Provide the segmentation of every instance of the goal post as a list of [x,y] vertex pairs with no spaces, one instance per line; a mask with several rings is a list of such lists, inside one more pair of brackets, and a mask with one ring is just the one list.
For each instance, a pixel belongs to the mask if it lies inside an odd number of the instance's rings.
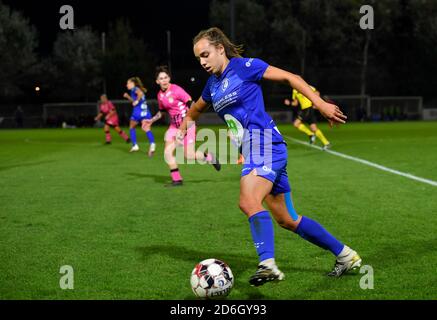
[[388,96],[386,97],[370,97],[368,110],[369,120],[376,120],[387,121],[394,120],[421,120],[423,117],[423,98],[420,96]]
[[369,95],[325,95],[321,97],[326,101],[332,102],[339,106],[343,113],[347,115],[349,121],[362,121],[366,120],[368,113]]
[[[43,104],[43,114],[42,116],[44,125],[48,126],[57,127],[61,126],[63,122],[74,125],[85,126],[94,126],[94,118],[99,112],[100,101],[95,102],[76,102],[54,103],[49,103]],[[121,123],[127,123],[132,113],[132,103],[125,99],[123,100],[110,100],[116,108]],[[158,110],[158,103],[156,99],[148,99],[147,104],[152,114],[156,113]]]
[[66,103],[49,103],[43,104],[43,123],[48,126],[53,126],[58,127],[64,122],[71,124],[76,124],[82,121],[86,123],[90,123],[98,113],[98,104],[95,102],[85,103],[87,102],[80,102],[76,103],[72,102],[68,102]]
[[403,120],[421,120],[423,117],[423,98],[420,96],[380,96],[380,97],[365,95],[326,95],[322,97],[327,101],[331,100],[341,108],[344,113],[348,116],[348,120],[353,121],[380,121]]

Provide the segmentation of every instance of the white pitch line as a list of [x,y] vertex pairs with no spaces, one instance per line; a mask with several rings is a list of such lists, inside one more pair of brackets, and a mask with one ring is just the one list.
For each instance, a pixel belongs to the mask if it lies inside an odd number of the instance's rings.
[[[338,152],[327,149],[325,152],[347,159],[357,162],[388,172],[408,178],[414,180],[434,186],[437,186],[437,181],[432,180],[419,177],[406,173],[392,169],[366,160],[351,156]],[[321,147],[309,144],[309,143],[287,136],[283,136],[290,140],[297,143],[310,147],[320,150],[324,150]]]

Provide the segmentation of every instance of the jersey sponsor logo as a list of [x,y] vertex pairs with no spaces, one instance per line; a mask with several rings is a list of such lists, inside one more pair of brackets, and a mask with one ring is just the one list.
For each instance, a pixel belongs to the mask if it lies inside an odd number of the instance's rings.
[[230,135],[231,139],[235,142],[238,147],[242,145],[242,142],[244,134],[244,128],[242,124],[235,117],[230,114],[224,114],[224,119],[230,131]]
[[226,95],[219,100],[214,102],[213,103],[213,107],[216,112],[218,112],[232,104],[236,102],[238,97],[237,92],[235,91]]
[[168,100],[170,103],[173,103],[174,101],[173,97],[169,97]]

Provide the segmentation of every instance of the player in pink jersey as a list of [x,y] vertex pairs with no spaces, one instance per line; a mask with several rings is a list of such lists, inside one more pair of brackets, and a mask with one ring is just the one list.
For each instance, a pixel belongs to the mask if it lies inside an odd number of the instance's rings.
[[115,107],[112,103],[107,97],[105,93],[100,96],[100,110],[99,114],[95,117],[95,121],[99,121],[103,116],[105,121],[104,130],[105,134],[106,144],[110,144],[111,142],[110,127],[113,127],[122,138],[128,143],[131,142],[129,138],[122,130],[119,125],[119,121],[117,113]]
[[[157,67],[155,76],[156,82],[160,87],[157,97],[159,106],[159,110],[157,114],[149,120],[144,120],[143,126],[143,130],[148,130],[153,123],[161,118],[163,112],[167,112],[170,119],[170,125],[165,135],[165,146],[164,157],[170,169],[172,181],[171,186],[177,186],[182,185],[183,178],[180,174],[174,153],[177,147],[176,138],[176,134],[193,100],[186,91],[176,84],[172,84],[169,71],[165,65]],[[192,125],[188,130],[184,140],[184,155],[186,159],[195,160],[193,159],[202,160],[213,165],[218,172],[221,166],[217,159],[210,153],[204,153],[200,151],[195,151],[196,130],[196,126]]]

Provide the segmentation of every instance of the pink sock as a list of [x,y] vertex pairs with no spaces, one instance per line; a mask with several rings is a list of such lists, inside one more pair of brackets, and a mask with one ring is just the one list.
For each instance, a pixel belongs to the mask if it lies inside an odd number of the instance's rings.
[[106,143],[107,142],[111,142],[111,136],[109,132],[105,132]]
[[125,131],[120,131],[120,133],[119,133],[122,138],[123,138],[126,142],[129,138],[126,133],[123,132]]
[[182,181],[182,178],[180,174],[178,169],[175,169],[171,170],[171,177],[173,181]]
[[205,158],[206,161],[208,162],[212,162],[213,159],[211,154],[209,153],[208,153]]

